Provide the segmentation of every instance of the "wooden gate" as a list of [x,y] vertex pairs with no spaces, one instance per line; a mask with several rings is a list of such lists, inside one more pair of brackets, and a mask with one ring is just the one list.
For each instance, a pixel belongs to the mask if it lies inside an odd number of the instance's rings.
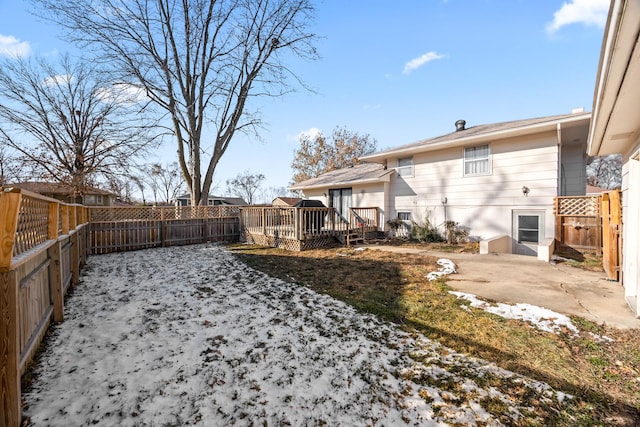
[[599,196],[572,196],[555,198],[554,212],[556,220],[555,235],[559,247],[579,254],[586,250],[595,251],[603,256],[603,267],[610,280],[619,280],[622,249],[622,226],[621,193],[618,189],[603,193]]
[[601,200],[602,232],[603,252],[603,267],[609,279],[619,281],[619,276],[621,263],[622,243],[621,235],[622,231],[621,191],[617,190],[602,193]]
[[556,220],[555,235],[561,247],[567,247],[579,251],[596,251],[599,255],[602,248],[601,229],[600,196],[569,196],[565,197],[556,197],[555,200],[554,212]]

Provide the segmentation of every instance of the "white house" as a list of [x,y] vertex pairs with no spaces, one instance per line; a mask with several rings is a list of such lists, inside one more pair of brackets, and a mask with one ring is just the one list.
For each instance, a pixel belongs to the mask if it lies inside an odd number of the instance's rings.
[[636,315],[640,315],[638,296],[640,292],[640,278],[638,271],[640,256],[638,245],[640,238],[640,45],[640,0],[616,0],[612,1],[604,36],[595,88],[593,107],[593,116],[588,139],[588,155],[597,156],[619,153],[623,154],[622,203],[623,224],[622,231],[622,269],[619,280],[624,284],[626,300]]
[[474,240],[495,242],[489,250],[537,255],[539,245],[550,244],[554,237],[553,201],[555,196],[584,195],[586,183],[585,163],[587,139],[591,114],[579,110],[570,114],[467,127],[463,119],[455,123],[455,132],[363,156],[361,165],[328,173],[295,185],[290,189],[302,191],[305,197],[319,200],[342,211],[349,207],[379,207],[382,217],[381,223],[393,218],[420,223],[427,221],[441,229],[446,221],[454,221],[466,229]]

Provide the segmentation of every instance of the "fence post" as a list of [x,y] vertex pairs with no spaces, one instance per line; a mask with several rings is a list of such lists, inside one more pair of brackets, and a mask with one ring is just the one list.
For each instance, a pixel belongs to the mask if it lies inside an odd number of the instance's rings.
[[0,396],[2,396],[2,413],[0,417],[0,427],[14,427],[20,425],[21,419],[21,391],[19,357],[20,357],[18,323],[18,309],[19,305],[18,290],[15,274],[11,269],[14,239],[17,228],[18,215],[21,198],[20,190],[0,193]]
[[50,261],[49,269],[50,273],[50,278],[51,296],[53,304],[53,316],[56,323],[62,322],[64,314],[64,295],[62,279],[61,250],[61,243],[58,238],[59,203],[55,202],[49,202],[48,223],[48,238],[57,242],[47,250]]
[[555,238],[559,243],[564,243],[563,228],[562,223],[563,225],[563,217],[560,211],[560,198],[555,196],[554,200],[555,226]]
[[79,278],[80,274],[79,256],[78,237],[78,232],[77,213],[78,205],[70,206],[70,222],[69,226],[73,229],[74,233],[70,236],[71,240],[71,247],[72,277],[72,282],[74,286],[78,284],[80,280]]
[[0,275],[0,362],[0,396],[2,396],[2,413],[0,420],[0,427],[12,427],[19,426],[21,421],[21,389],[19,359],[20,355],[19,342],[18,308],[19,304],[18,291],[18,286],[16,282],[15,271],[2,271]]

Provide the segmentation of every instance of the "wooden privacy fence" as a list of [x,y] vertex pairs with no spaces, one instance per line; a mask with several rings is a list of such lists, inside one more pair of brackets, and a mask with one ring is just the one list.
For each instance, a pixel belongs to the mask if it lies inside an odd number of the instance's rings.
[[78,283],[81,266],[86,262],[87,214],[85,207],[78,205],[70,205],[27,191],[8,188],[0,192],[0,289],[0,395],[2,399],[2,413],[0,417],[0,426],[19,426],[21,421],[21,393],[20,378],[36,351],[51,321],[62,322],[64,315],[64,296],[71,285]]
[[598,196],[584,196],[556,197],[554,202],[555,226],[556,240],[563,246],[572,248],[579,251],[592,250],[603,256],[603,267],[609,279],[618,280],[618,276],[621,258],[621,232],[622,222],[620,196],[620,190],[613,190]]
[[169,207],[142,206],[140,207],[88,207],[90,226],[90,246],[92,254],[100,254],[158,247],[194,244],[215,241],[237,241],[240,235],[239,214],[239,206],[185,206]]

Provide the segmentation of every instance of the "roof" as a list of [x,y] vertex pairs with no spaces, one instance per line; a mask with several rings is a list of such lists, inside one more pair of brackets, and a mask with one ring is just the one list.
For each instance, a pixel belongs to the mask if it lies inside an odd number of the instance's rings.
[[279,200],[284,203],[290,206],[292,206],[302,200],[301,198],[297,197],[275,197],[272,202],[274,202],[277,200]]
[[600,156],[617,153],[625,153],[633,147],[637,140],[640,129],[640,63],[638,52],[640,48],[640,1],[614,0],[611,5],[604,34],[594,92],[593,109],[593,116],[587,144],[587,153],[592,156]]
[[[207,200],[219,200],[227,203],[232,205],[243,206],[247,205],[246,201],[240,197],[225,197],[221,196],[209,195]],[[180,199],[189,200],[191,196],[188,194],[184,194],[176,197],[175,199]]]
[[407,155],[455,146],[459,146],[474,143],[541,132],[551,130],[556,130],[558,125],[565,124],[588,124],[592,113],[579,111],[575,113],[504,122],[474,126],[447,134],[392,148],[361,157],[361,159],[376,162],[383,161],[388,158],[400,155]]
[[587,183],[586,188],[586,193],[587,195],[594,194],[600,194],[606,192],[611,190],[595,186],[589,185]]
[[298,190],[342,185],[347,186],[357,184],[364,184],[389,181],[391,174],[395,172],[394,168],[387,170],[384,166],[376,163],[370,163],[366,162],[350,167],[331,171],[314,178],[303,181],[290,187],[291,190]]
[[[68,195],[72,195],[74,191],[73,187],[68,184],[52,182],[38,182],[35,181],[31,182],[26,182],[11,184],[10,186],[22,189],[36,193],[45,194]],[[82,188],[82,194],[108,195],[112,196],[113,193],[94,187],[86,186]]]

